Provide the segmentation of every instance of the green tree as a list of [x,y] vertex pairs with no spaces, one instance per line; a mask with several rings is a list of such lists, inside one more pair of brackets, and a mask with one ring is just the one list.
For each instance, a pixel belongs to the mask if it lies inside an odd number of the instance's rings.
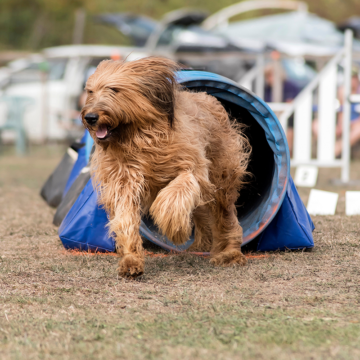
[[[103,12],[129,12],[140,13],[158,19],[162,17],[166,12],[185,7],[197,8],[206,10],[210,13],[237,2],[232,0],[122,0],[27,0],[0,0],[0,49],[17,49],[38,50],[44,47],[62,45],[71,43],[75,21],[75,11],[80,8],[84,9],[87,13],[84,41],[85,43],[122,44],[128,44],[129,40],[124,37],[116,30],[93,22],[92,16]],[[355,14],[360,14],[360,0],[318,0],[314,1],[306,0],[309,5],[309,11],[315,13],[320,16],[336,22],[340,22]],[[245,13],[241,18],[246,18],[272,13],[264,10],[264,11]]]

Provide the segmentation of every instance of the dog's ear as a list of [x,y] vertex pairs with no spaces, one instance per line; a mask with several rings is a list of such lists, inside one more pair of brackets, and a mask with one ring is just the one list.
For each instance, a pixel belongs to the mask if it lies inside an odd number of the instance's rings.
[[114,61],[112,60],[102,60],[98,65],[94,73],[88,78],[86,83],[86,87],[91,87],[92,83],[100,82],[100,84],[106,83],[107,77],[108,79],[108,74],[107,69],[111,68]]
[[178,87],[175,72],[179,70],[180,66],[175,62],[166,58],[154,57],[149,57],[131,62],[131,67],[139,76],[138,78],[141,83],[139,84],[142,92],[151,102],[157,110],[167,116],[171,127],[174,123],[175,103],[175,92]]

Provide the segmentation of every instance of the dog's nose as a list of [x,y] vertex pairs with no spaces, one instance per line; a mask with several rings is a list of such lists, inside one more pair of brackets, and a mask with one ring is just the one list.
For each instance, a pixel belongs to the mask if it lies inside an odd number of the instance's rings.
[[99,119],[99,115],[95,113],[89,113],[84,116],[84,117],[88,124],[91,125],[95,125],[98,119]]

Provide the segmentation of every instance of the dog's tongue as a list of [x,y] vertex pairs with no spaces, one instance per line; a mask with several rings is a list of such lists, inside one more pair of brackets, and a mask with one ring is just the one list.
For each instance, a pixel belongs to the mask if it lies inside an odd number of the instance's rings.
[[107,128],[105,125],[101,125],[103,126],[100,126],[96,132],[97,139],[98,138],[105,138],[107,134],[108,133]]

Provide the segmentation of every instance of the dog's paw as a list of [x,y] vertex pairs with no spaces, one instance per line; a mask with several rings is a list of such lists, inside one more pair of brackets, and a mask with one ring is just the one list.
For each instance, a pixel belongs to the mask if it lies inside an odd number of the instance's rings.
[[189,238],[191,234],[192,229],[191,216],[191,209],[182,208],[176,201],[171,202],[162,195],[164,194],[160,194],[155,201],[150,209],[150,213],[153,217],[154,221],[159,228],[162,234],[166,235],[174,244],[179,245],[185,243]]
[[163,234],[167,236],[173,243],[177,245],[185,243],[191,235],[192,225],[191,217],[193,211],[199,203],[201,195],[200,187],[193,174],[189,172],[186,172],[181,174],[159,192],[149,211],[155,223],[159,228]]
[[181,228],[176,232],[175,233],[173,232],[171,236],[168,236],[171,242],[176,245],[181,245],[185,243],[189,238],[191,234],[192,228],[192,226],[190,222],[187,225],[186,223],[186,227],[184,226]]
[[241,253],[241,251],[236,249],[232,249],[232,250],[221,252],[213,256],[210,260],[210,261],[213,265],[220,266],[225,266],[238,265],[242,266],[246,265],[247,261],[245,256]]
[[128,277],[135,278],[142,275],[144,272],[144,259],[141,257],[137,255],[133,254],[126,254],[119,262],[119,266],[118,270],[119,276],[124,277]]

